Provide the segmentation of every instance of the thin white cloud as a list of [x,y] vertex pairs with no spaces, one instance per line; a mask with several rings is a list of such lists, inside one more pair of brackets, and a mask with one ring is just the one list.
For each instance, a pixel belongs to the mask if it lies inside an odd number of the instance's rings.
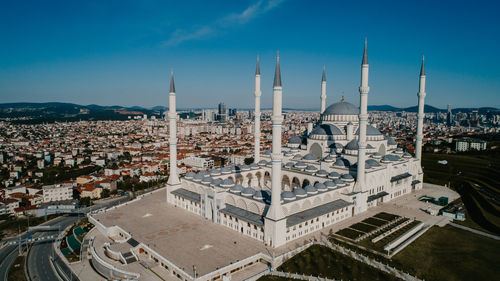
[[280,5],[285,0],[259,0],[246,8],[246,9],[239,13],[232,13],[216,20],[213,23],[194,28],[190,31],[179,29],[172,33],[169,39],[162,43],[165,46],[176,46],[186,41],[203,39],[214,35],[218,32],[236,25],[242,25]]

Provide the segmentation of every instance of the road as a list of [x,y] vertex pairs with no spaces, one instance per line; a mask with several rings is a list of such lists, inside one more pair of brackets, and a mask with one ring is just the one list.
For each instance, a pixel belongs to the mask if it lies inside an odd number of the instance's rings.
[[[28,272],[32,280],[59,280],[50,263],[50,259],[52,255],[55,259],[54,261],[66,275],[72,274],[69,268],[53,251],[53,241],[35,242],[31,247],[27,259]],[[7,275],[10,268],[18,254],[18,249],[17,245],[9,245],[0,249],[0,281],[7,281]],[[57,227],[59,226],[61,231],[70,225],[78,221],[83,216],[71,215],[67,215],[58,217],[43,224],[44,225]],[[83,210],[85,213],[91,211],[102,208],[108,208],[126,201],[128,198],[114,198],[100,201],[99,203]],[[33,238],[43,237],[53,235],[58,235],[59,231],[39,231],[32,234]],[[12,238],[6,239],[3,242],[17,240],[20,236]],[[27,233],[22,233],[21,239],[26,238]],[[72,280],[78,280],[74,274]]]

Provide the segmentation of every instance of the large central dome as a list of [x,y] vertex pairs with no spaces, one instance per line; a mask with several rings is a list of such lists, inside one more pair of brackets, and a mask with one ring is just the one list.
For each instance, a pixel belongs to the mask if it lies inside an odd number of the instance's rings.
[[331,105],[327,108],[325,110],[322,115],[359,115],[359,110],[357,107],[350,103],[340,101],[342,102],[338,102]]

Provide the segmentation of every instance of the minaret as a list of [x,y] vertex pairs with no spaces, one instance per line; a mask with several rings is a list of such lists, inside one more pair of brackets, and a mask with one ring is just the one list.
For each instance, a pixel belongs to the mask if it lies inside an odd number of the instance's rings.
[[417,95],[418,97],[418,104],[417,127],[417,132],[415,148],[416,152],[416,159],[421,160],[422,149],[423,131],[424,108],[424,102],[426,94],[425,89],[426,77],[425,72],[424,61],[424,57],[422,57],[422,61],[420,73],[419,87],[419,91]]
[[255,76],[255,90],[254,94],[255,98],[255,112],[254,116],[255,120],[254,123],[255,127],[254,134],[254,163],[258,163],[260,160],[260,138],[261,134],[260,125],[261,118],[260,105],[261,89],[260,68],[259,63],[259,59],[257,56],[257,62]]
[[321,103],[320,113],[321,115],[324,111],[326,106],[326,80],[325,67],[324,65],[323,70],[321,86],[321,97],[320,95]]
[[[170,153],[170,173],[167,185],[170,186],[181,184],[178,176],[177,165],[177,141],[176,130],[177,132],[176,123],[177,116],[176,111],[176,97],[174,80],[173,75],[173,69],[171,75],[170,87],[169,100],[169,113],[168,113],[170,137],[169,141]],[[167,197],[168,195],[168,189],[167,191]]]
[[265,216],[265,243],[274,247],[282,246],[285,242],[284,235],[286,228],[286,221],[281,205],[281,187],[282,183],[281,176],[281,165],[282,161],[281,144],[282,137],[281,125],[283,120],[282,111],[282,88],[279,61],[279,53],[278,51],[277,61],[274,79],[273,92],[273,108],[271,120],[272,120],[272,152],[271,156],[272,164],[271,198],[271,204]]
[[367,111],[367,100],[369,91],[368,80],[369,67],[367,53],[367,41],[365,37],[365,44],[361,70],[361,86],[359,87],[360,97],[360,103],[359,126],[358,152],[357,173],[357,180],[356,184],[355,191],[359,192],[363,192],[365,188],[365,169],[366,147],[366,129],[368,116]]
[[282,89],[279,59],[279,53],[278,51],[273,89],[273,108],[271,120],[272,120],[272,152],[271,156],[272,164],[271,199],[271,205],[267,215],[270,219],[280,219],[282,216],[282,210],[280,205],[281,199],[281,167],[282,155],[281,151],[282,139],[282,128],[281,128],[283,119],[282,112]]

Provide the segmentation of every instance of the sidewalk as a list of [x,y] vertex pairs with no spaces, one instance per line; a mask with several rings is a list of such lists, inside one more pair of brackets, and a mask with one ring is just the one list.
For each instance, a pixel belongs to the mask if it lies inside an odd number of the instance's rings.
[[476,234],[480,235],[497,240],[500,240],[500,236],[493,235],[482,231],[471,228],[464,226],[451,222],[449,224],[454,227],[462,229]]

